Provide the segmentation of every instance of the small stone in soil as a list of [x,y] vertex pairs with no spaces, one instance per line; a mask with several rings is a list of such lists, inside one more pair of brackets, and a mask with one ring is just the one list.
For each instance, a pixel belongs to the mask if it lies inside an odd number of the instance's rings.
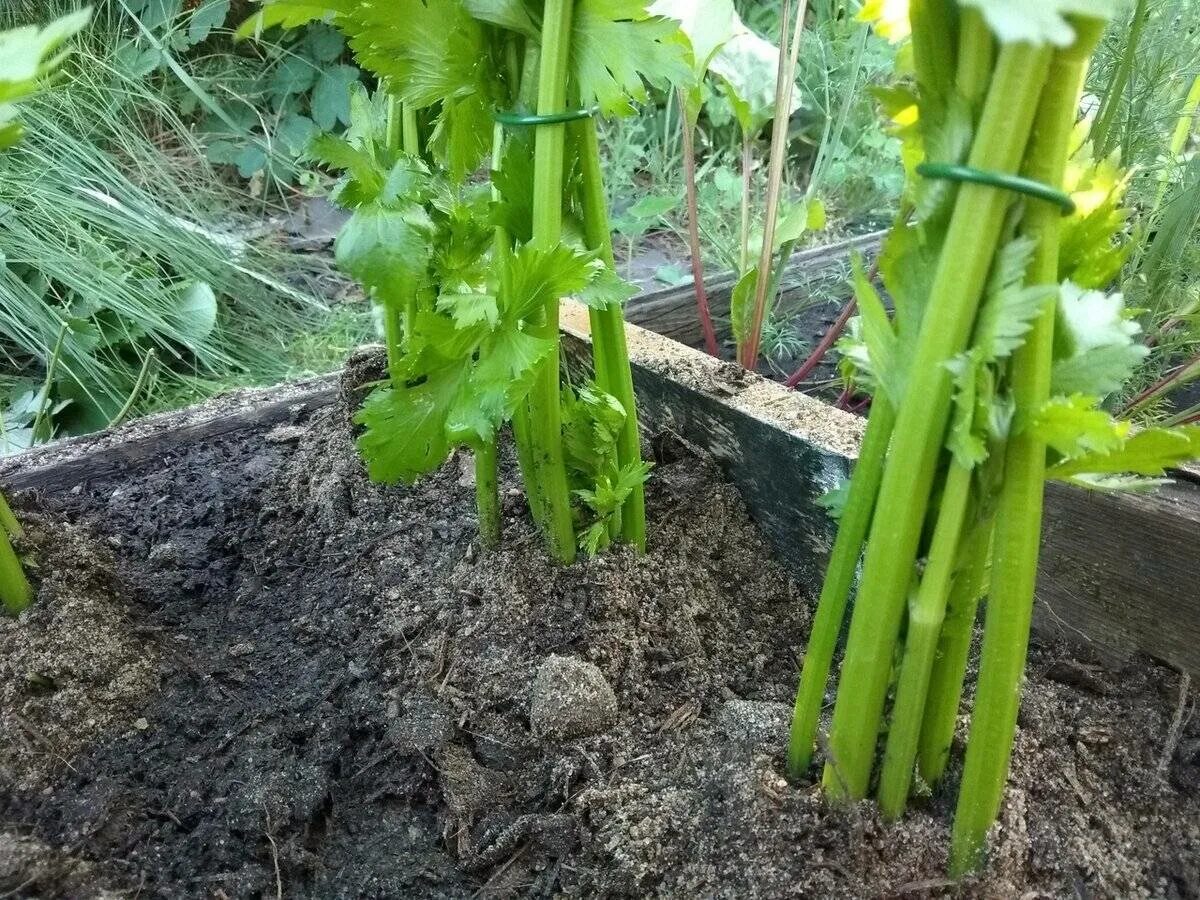
[[531,728],[535,736],[568,739],[598,734],[615,724],[617,717],[617,703],[613,690],[596,665],[571,657],[551,655],[538,668],[534,678],[530,714]]

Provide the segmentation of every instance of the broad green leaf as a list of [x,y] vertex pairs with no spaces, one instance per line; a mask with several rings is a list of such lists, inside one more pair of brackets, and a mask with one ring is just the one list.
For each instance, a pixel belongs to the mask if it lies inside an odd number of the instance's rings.
[[990,363],[1007,357],[1024,342],[1025,336],[1057,292],[1056,286],[1023,287],[1026,272],[1035,244],[1029,238],[1017,238],[1008,242],[997,254],[976,323],[972,345],[983,363]]
[[1139,324],[1126,316],[1123,296],[1119,293],[1108,294],[1098,290],[1085,290],[1070,282],[1062,284],[1059,304],[1061,345],[1068,353],[1076,353],[1098,347],[1129,344],[1141,330]]
[[34,26],[27,26],[0,33],[0,151],[9,148],[24,136],[24,126],[13,120],[18,112],[14,102],[30,95],[37,89],[39,80],[49,74],[61,64],[67,54],[55,52],[69,39],[85,27],[90,20],[91,9],[83,9],[55,21],[41,29]]
[[324,131],[330,131],[339,124],[346,125],[350,124],[350,94],[351,86],[359,82],[360,74],[356,67],[348,65],[336,65],[322,71],[314,87],[310,101],[313,121]]
[[288,56],[274,69],[269,82],[269,89],[274,102],[280,103],[290,96],[303,94],[312,89],[318,76],[318,71],[311,61],[299,56]]
[[1027,43],[1036,45],[1049,44],[1060,47],[1067,47],[1074,41],[1075,32],[1069,21],[1071,15],[1106,20],[1112,18],[1119,6],[1118,0],[961,0],[963,5],[977,8],[1000,41],[1004,43]]
[[[747,28],[736,33],[726,41],[712,58],[709,67],[730,100],[742,131],[749,135],[755,134],[774,117],[775,101],[775,87],[778,73],[779,51],[777,46],[753,33]],[[798,110],[800,103],[798,91],[793,91],[792,112]]]
[[218,305],[216,295],[208,284],[201,282],[196,282],[180,289],[177,293],[175,303],[169,314],[169,318],[173,329],[182,340],[190,346],[194,346],[200,343],[212,333],[217,321]]
[[1070,357],[1055,360],[1052,370],[1052,393],[1058,395],[1083,394],[1106,396],[1118,390],[1127,380],[1148,352],[1142,345],[1131,344],[1095,347]]
[[736,341],[740,345],[745,341],[751,327],[751,318],[758,277],[758,267],[753,267],[742,274],[735,285],[731,295],[730,312],[731,329]]
[[1200,425],[1175,428],[1152,428],[1134,433],[1116,449],[1106,453],[1092,452],[1069,458],[1051,467],[1046,477],[1062,480],[1080,481],[1085,486],[1098,487],[1097,482],[1088,483],[1088,476],[1122,475],[1127,474],[1152,477],[1162,476],[1167,469],[1200,457]]
[[613,305],[620,306],[640,293],[640,288],[622,278],[613,270],[606,266],[598,265],[596,273],[588,285],[575,293],[574,298],[581,303],[592,308],[603,309]]
[[813,199],[790,205],[783,210],[777,225],[774,237],[774,248],[777,252],[785,244],[796,243],[807,231],[825,228],[826,218],[824,205],[818,198]]
[[259,144],[241,146],[233,160],[233,164],[237,167],[239,175],[246,180],[264,170],[268,162],[266,151]]
[[502,292],[502,315],[509,320],[523,319],[539,314],[547,303],[580,292],[591,282],[595,274],[591,255],[576,250],[562,242],[546,249],[529,244],[524,245],[514,254],[505,272],[505,282]]
[[633,104],[647,101],[646,82],[659,86],[687,84],[691,74],[686,61],[686,44],[680,37],[678,22],[648,13],[646,0],[577,0],[574,19],[572,55],[576,85],[584,105],[598,104],[604,115],[628,115],[634,111]]
[[529,393],[540,364],[554,349],[553,342],[530,335],[515,327],[507,327],[498,331],[480,347],[478,362],[473,367],[468,387],[451,417],[452,426],[475,421],[485,421],[489,430],[475,429],[484,439],[513,414]]
[[1089,454],[1107,454],[1119,448],[1128,434],[1130,426],[1128,422],[1114,420],[1106,411],[1097,408],[1097,398],[1077,394],[1069,397],[1053,397],[1036,413],[1028,427],[1035,436],[1058,454],[1069,459]]
[[319,62],[324,63],[335,63],[340,59],[345,51],[346,43],[344,37],[333,27],[319,23],[310,23],[306,29],[304,41],[311,56]]
[[91,19],[91,9],[83,9],[54,21],[43,28],[26,26],[0,33],[0,102],[8,102],[32,90],[34,82],[49,73],[61,63],[63,56],[54,54],[68,40],[83,29]]
[[454,294],[442,294],[437,301],[437,309],[450,315],[458,327],[467,327],[481,323],[493,328],[499,322],[499,309],[496,295],[474,293],[456,293]]
[[311,141],[308,151],[308,157],[325,165],[334,170],[346,172],[357,185],[348,198],[356,202],[349,202],[347,197],[339,196],[338,201],[344,205],[353,206],[371,202],[378,198],[384,187],[385,178],[371,154],[343,139],[329,134],[319,134]]
[[313,139],[321,131],[309,117],[293,113],[284,117],[276,130],[274,137],[291,155],[300,156],[306,152]]
[[451,447],[446,427],[448,414],[467,376],[467,366],[457,363],[435,370],[414,386],[376,388],[355,417],[355,423],[366,427],[356,444],[365,459],[371,480],[384,483],[411,482],[442,465]]
[[1104,396],[1118,389],[1148,352],[1145,347],[1133,341],[1141,327],[1127,316],[1122,294],[1086,290],[1065,281],[1060,290],[1055,338],[1055,357],[1053,373],[1053,394],[1079,394]]
[[188,23],[188,30],[187,34],[190,44],[199,44],[208,38],[213,30],[223,26],[230,10],[230,0],[203,0],[192,13]]
[[408,204],[400,208],[369,206],[359,208],[339,233],[335,242],[335,257],[339,267],[377,293],[381,300],[388,303],[402,303],[418,289],[428,277],[428,268],[432,253],[433,223],[423,208],[414,204]]

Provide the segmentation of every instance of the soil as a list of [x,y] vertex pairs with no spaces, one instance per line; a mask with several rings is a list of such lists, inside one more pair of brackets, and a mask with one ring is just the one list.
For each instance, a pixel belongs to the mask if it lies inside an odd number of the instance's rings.
[[1200,721],[1178,675],[1145,662],[1116,673],[1086,666],[1058,646],[1034,646],[1009,792],[987,872],[956,886],[943,879],[953,790],[930,797],[896,825],[884,825],[869,805],[829,808],[811,783],[791,786],[781,776],[787,717],[812,599],[773,559],[737,495],[710,466],[663,440],[648,497],[653,547],[642,559],[624,551],[562,569],[543,556],[509,469],[504,482],[505,548],[485,555],[477,545],[470,466],[459,457],[413,488],[372,486],[354,455],[345,405],[335,403],[298,422],[208,438],[128,472],[86,480],[67,492],[17,497],[40,587],[38,604],[0,630],[0,897],[475,897],[479,896],[1200,897]]

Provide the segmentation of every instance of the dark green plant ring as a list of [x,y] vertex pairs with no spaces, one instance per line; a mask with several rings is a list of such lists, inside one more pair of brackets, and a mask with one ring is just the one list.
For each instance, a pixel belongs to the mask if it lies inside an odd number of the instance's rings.
[[1058,205],[1063,211],[1064,216],[1075,212],[1076,205],[1069,195],[1043,183],[1019,176],[983,170],[964,165],[937,163],[920,163],[915,170],[922,177],[972,183],[1004,189],[1023,194]]
[[590,118],[598,112],[597,106],[549,114],[520,113],[509,111],[495,111],[494,120],[500,124],[512,127],[522,127],[559,124]]

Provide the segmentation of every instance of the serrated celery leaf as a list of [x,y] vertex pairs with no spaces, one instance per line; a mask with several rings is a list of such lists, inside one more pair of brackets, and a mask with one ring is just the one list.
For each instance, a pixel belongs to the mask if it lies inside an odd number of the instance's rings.
[[1200,457],[1200,426],[1185,426],[1174,428],[1150,428],[1132,434],[1116,449],[1106,453],[1092,452],[1066,459],[1050,468],[1048,477],[1059,479],[1070,479],[1078,476],[1130,474],[1155,477],[1163,475],[1166,469]]
[[375,159],[364,149],[331,134],[324,133],[316,136],[309,145],[307,156],[335,171],[345,172],[351,184],[342,185],[338,193],[338,202],[346,206],[357,206],[372,202],[378,198],[384,186],[386,175],[379,167]]
[[606,266],[599,266],[590,283],[574,294],[574,299],[587,306],[598,309],[604,309],[614,305],[621,306],[627,301],[640,293],[640,287],[623,279],[614,271]]
[[377,293],[384,302],[402,302],[427,279],[435,226],[423,208],[414,204],[407,204],[396,209],[372,205],[359,208],[339,233],[335,242],[335,257],[339,267]]
[[1141,327],[1127,316],[1122,294],[1083,289],[1070,282],[1064,282],[1060,290],[1055,338],[1055,357],[1052,382],[1052,393],[1064,395],[1079,394],[1104,396],[1118,389],[1149,351],[1133,341]]
[[1053,397],[1038,410],[1029,426],[1033,435],[1057,453],[1066,458],[1074,458],[1089,454],[1107,454],[1121,447],[1129,431],[1129,423],[1113,419],[1105,410],[1096,408],[1097,398],[1078,394]]
[[552,341],[535,337],[515,328],[504,328],[492,334],[482,345],[471,375],[469,393],[463,402],[475,405],[489,418],[495,428],[514,413],[518,405],[528,394],[540,363],[547,358],[554,349]]
[[366,462],[371,480],[384,483],[411,482],[442,465],[451,447],[446,425],[451,406],[461,389],[468,373],[468,367],[462,362],[435,369],[414,386],[376,388],[355,417],[356,423],[366,427],[356,443]]
[[1052,393],[1066,395],[1079,393],[1105,396],[1119,390],[1148,352],[1145,347],[1133,344],[1123,346],[1115,345],[1092,348],[1071,357],[1054,361],[1052,372]]
[[503,305],[502,312],[506,318],[524,319],[538,314],[547,302],[580,292],[590,283],[595,274],[592,264],[593,256],[575,249],[562,242],[546,249],[527,243],[514,254],[504,273]]
[[1024,287],[1025,274],[1034,248],[1034,242],[1027,238],[1017,238],[1007,243],[998,253],[991,272],[985,296],[978,315],[972,340],[972,346],[986,364],[1006,357],[1024,343],[1023,339],[1057,292],[1057,287],[1052,285]]
[[471,293],[451,293],[439,295],[436,306],[438,311],[449,314],[458,328],[479,324],[485,324],[489,327],[495,326],[499,320],[499,309],[496,296],[491,294]]
[[598,104],[605,115],[625,115],[634,112],[633,102],[646,102],[647,96],[645,81],[658,85],[687,83],[691,76],[686,60],[686,42],[681,39],[678,22],[649,14],[645,0],[577,0],[572,41],[572,61],[577,89],[584,105]]

